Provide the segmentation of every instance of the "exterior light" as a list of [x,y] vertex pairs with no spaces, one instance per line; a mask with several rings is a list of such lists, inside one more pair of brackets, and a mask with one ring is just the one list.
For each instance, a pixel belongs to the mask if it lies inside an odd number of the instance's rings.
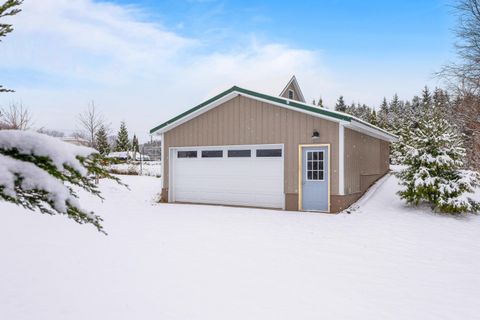
[[320,136],[319,132],[316,130],[314,130],[312,135],[312,139],[318,139]]

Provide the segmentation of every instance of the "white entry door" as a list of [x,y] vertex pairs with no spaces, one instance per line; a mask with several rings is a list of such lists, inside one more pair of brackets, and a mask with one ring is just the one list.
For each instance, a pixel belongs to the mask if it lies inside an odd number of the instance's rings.
[[205,203],[274,208],[284,208],[284,184],[283,145],[256,145],[254,146],[233,146],[211,147],[175,148],[170,150],[171,168],[170,188],[171,192],[171,201],[178,202]]

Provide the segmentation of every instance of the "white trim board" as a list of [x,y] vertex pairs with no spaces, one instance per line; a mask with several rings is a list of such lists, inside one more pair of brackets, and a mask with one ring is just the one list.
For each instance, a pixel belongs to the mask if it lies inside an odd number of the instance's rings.
[[339,163],[339,177],[338,175],[339,182],[338,189],[339,187],[338,194],[340,195],[344,195],[345,193],[345,177],[344,172],[345,172],[344,168],[345,158],[345,145],[344,126],[343,124],[339,124],[339,157],[338,155]]

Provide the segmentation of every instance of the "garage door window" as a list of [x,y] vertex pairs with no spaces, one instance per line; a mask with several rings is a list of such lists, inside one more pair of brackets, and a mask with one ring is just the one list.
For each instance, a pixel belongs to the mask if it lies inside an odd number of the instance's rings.
[[197,151],[178,151],[177,153],[177,157],[180,158],[197,158]]
[[228,150],[228,157],[251,157],[251,150]]
[[257,149],[256,152],[256,156],[259,157],[281,157],[282,155],[282,150],[280,149]]
[[222,158],[223,156],[223,151],[221,150],[208,150],[206,151],[202,151],[202,158]]
[[307,154],[307,168],[306,172],[307,176],[307,181],[323,181],[324,179],[324,152],[322,151],[308,151]]

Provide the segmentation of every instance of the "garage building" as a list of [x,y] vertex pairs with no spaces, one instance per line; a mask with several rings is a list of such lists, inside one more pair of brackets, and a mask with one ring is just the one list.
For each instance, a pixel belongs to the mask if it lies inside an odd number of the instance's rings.
[[163,173],[162,201],[171,202],[215,204],[327,212],[339,212],[351,205],[378,179],[389,171],[389,144],[397,137],[386,131],[347,114],[317,107],[306,103],[294,76],[282,92],[279,97],[263,94],[235,86],[162,124],[152,129],[149,133],[161,136]]

